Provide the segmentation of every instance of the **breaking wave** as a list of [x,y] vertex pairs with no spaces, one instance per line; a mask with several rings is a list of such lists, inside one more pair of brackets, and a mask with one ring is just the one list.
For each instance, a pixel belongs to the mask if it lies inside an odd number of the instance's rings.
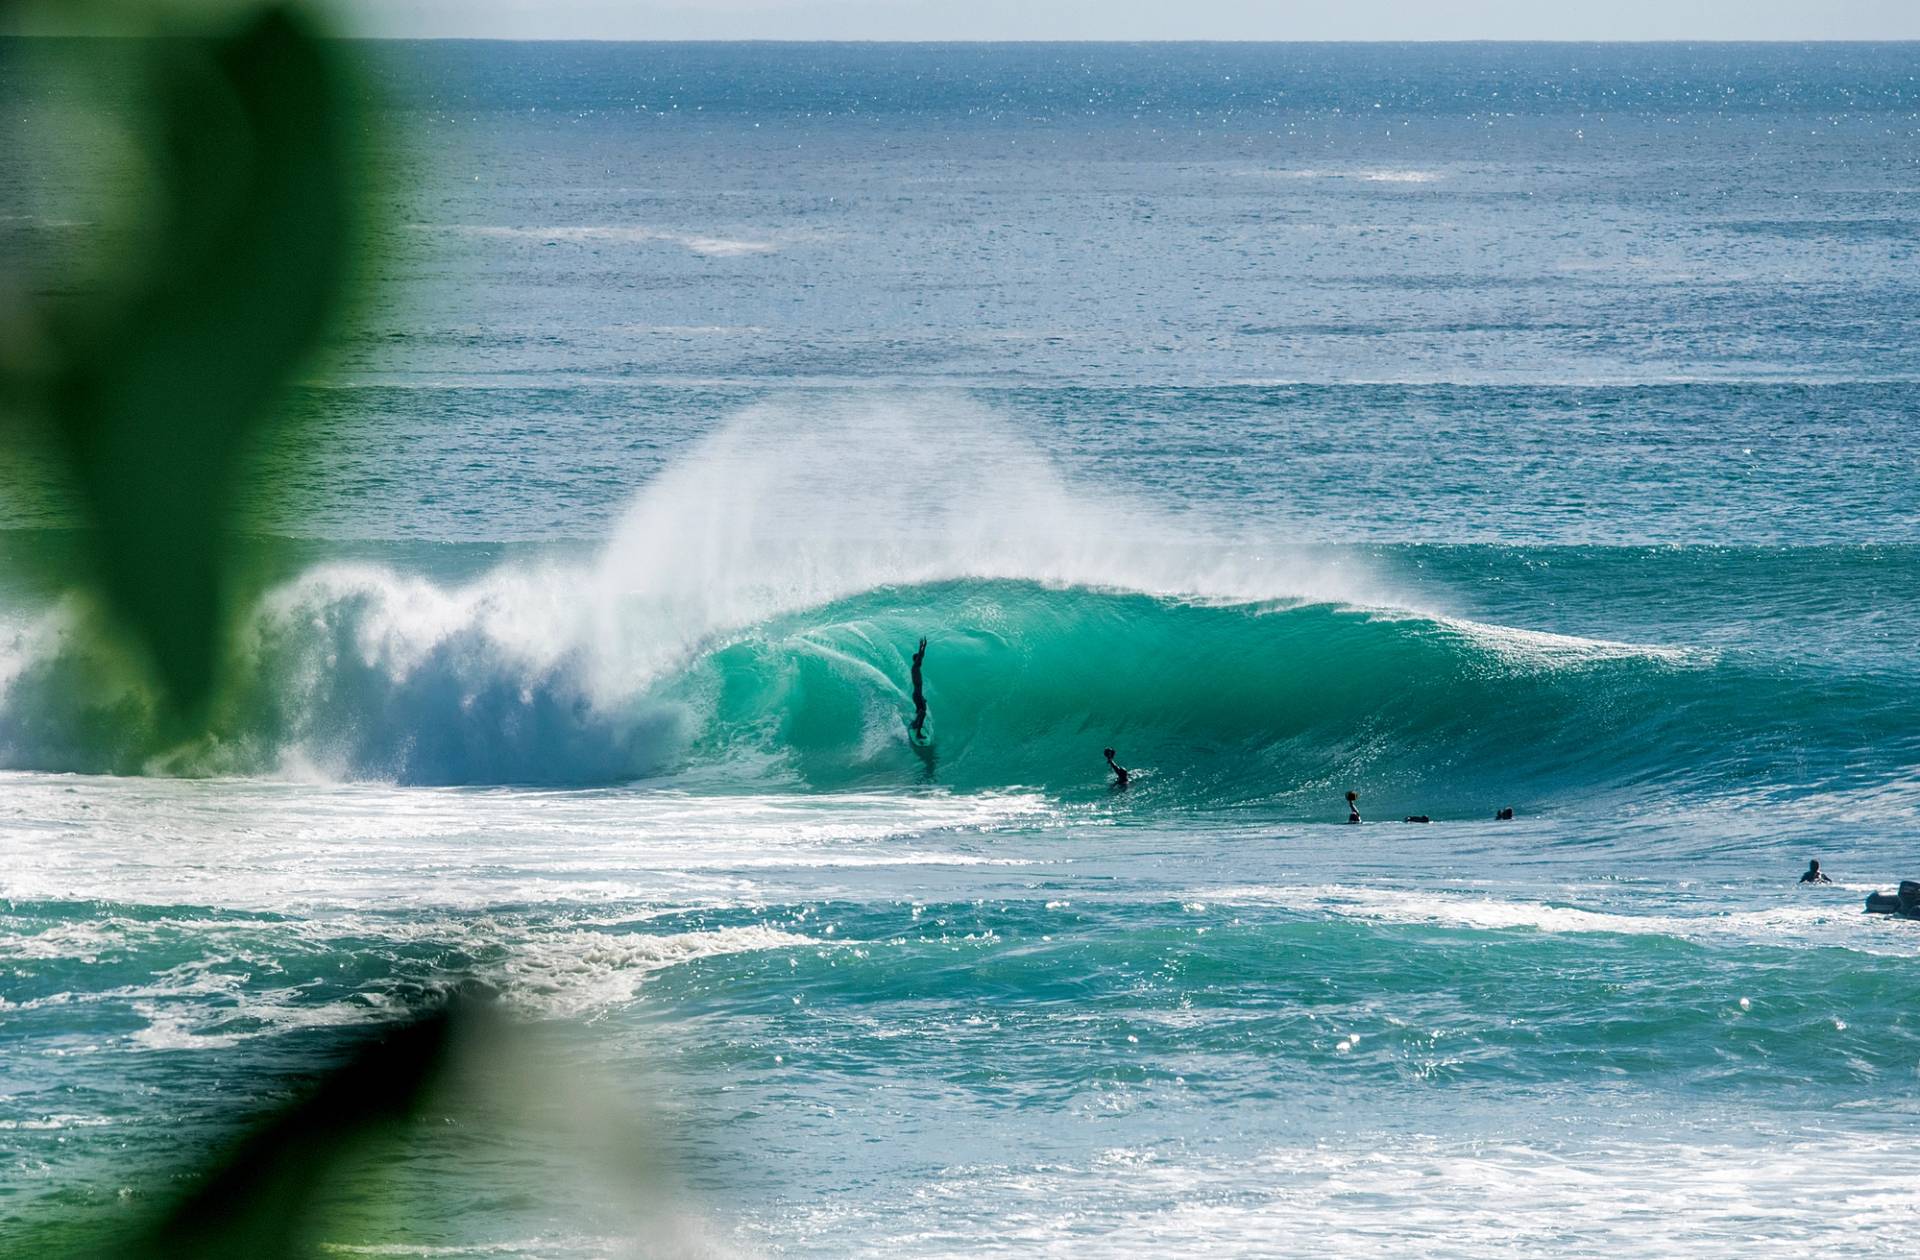
[[[379,563],[320,562],[263,593],[241,624],[213,728],[194,739],[163,738],[141,685],[106,663],[83,607],[71,601],[0,624],[0,764],[19,769],[125,773],[282,775],[442,784],[619,784],[672,777],[714,785],[829,790],[935,783],[962,790],[1030,786],[1065,795],[1103,791],[1105,745],[1141,773],[1131,800],[1197,808],[1259,802],[1318,818],[1349,784],[1383,809],[1483,815],[1493,806],[1654,787],[1830,788],[1831,766],[1866,782],[1884,770],[1858,750],[1903,747],[1912,699],[1835,695],[1851,683],[1746,666],[1710,653],[1545,634],[1400,608],[1363,573],[1277,561],[1111,500],[1077,497],[1048,462],[985,418],[869,406],[869,411],[772,409],[747,415],[645,489],[597,557],[509,563],[476,580],[453,584]],[[907,743],[909,652],[920,634],[931,636],[926,682],[935,738],[930,750]]]

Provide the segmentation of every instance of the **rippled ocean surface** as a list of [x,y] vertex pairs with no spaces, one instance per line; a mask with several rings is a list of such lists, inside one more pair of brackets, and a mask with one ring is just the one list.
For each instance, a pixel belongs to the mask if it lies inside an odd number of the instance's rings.
[[[255,580],[213,731],[183,744],[96,651],[59,574],[74,545],[57,487],[28,459],[0,473],[0,1253],[111,1229],[367,1033],[470,980],[492,986],[538,1045],[545,1103],[631,1119],[652,1157],[645,1197],[538,1131],[508,1149],[420,1133],[386,1166],[380,1196],[342,1206],[327,1247],[343,1255],[1372,1254],[1457,1257],[1880,1254],[1920,1225],[1920,925],[1862,915],[1864,894],[1920,875],[1920,49],[1915,46],[997,46],[388,44],[356,47],[382,125],[370,131],[386,212],[368,310],[287,406],[303,423],[256,454],[279,488],[248,507]],[[22,156],[0,161],[0,252],[26,285],[52,287],[109,232],[85,212],[100,175]],[[910,746],[908,655],[924,633],[932,747]],[[57,129],[71,101],[0,83],[13,115]],[[1125,794],[1107,788],[1106,745],[1137,773]],[[1817,856],[1836,885],[1793,882]]]

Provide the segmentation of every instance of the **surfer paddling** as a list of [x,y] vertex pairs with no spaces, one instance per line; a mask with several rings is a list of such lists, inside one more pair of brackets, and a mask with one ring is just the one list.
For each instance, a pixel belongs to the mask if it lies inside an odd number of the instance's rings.
[[1104,756],[1109,767],[1115,776],[1113,787],[1117,789],[1125,789],[1129,784],[1131,775],[1129,771],[1115,761],[1116,751],[1113,747],[1104,749]]
[[925,743],[924,728],[927,716],[927,706],[923,689],[923,674],[922,667],[928,644],[927,638],[923,636],[919,640],[917,649],[911,659],[912,696],[915,710],[911,728],[916,743]]

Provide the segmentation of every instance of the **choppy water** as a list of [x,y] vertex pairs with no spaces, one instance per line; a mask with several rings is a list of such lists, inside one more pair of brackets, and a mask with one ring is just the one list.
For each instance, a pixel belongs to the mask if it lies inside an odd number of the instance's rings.
[[[360,51],[385,89],[391,223],[370,318],[292,403],[308,430],[259,454],[281,488],[252,507],[255,583],[212,732],[183,745],[102,658],[58,575],[72,545],[56,489],[24,459],[0,473],[0,1243],[110,1227],[229,1130],[377,1023],[476,978],[534,1024],[549,1075],[644,1123],[671,1223],[643,1222],[548,1140],[459,1160],[422,1138],[387,1170],[395,1211],[342,1211],[332,1243],[345,1254],[971,1254],[1045,1252],[1756,1255],[1885,1250],[1916,1222],[1917,933],[1858,913],[1863,893],[1912,876],[1920,797],[1916,270],[1920,53],[1889,47],[1001,48],[394,46]],[[9,170],[0,233],[31,282],[89,240],[81,180]],[[934,749],[909,748],[907,653],[924,632]],[[1140,773],[1124,796],[1105,788],[1104,744]],[[1792,879],[1816,855],[1840,883],[1804,891]],[[1340,825],[1349,786],[1374,824]]]

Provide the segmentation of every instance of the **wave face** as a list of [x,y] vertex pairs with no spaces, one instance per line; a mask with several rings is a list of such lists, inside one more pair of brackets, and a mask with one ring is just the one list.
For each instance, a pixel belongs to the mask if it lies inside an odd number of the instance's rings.
[[[322,559],[265,591],[243,618],[213,729],[189,739],[158,729],[151,700],[71,598],[0,624],[0,764],[19,769],[124,773],[269,775],[429,784],[610,785],[665,778],[701,786],[827,790],[933,784],[964,790],[1025,786],[1098,798],[1105,788],[1104,745],[1141,774],[1129,799],[1181,808],[1261,803],[1296,817],[1327,817],[1350,786],[1374,814],[1477,815],[1612,792],[1664,790],[1791,794],[1898,783],[1915,762],[1920,699],[1911,671],[1850,669],[1742,648],[1672,648],[1541,633],[1423,611],[1360,561],[1281,559],[1103,496],[1083,497],[990,417],[894,408],[749,414],[646,488],[598,555],[508,562],[468,580],[435,580],[387,563]],[[925,674],[936,742],[926,751],[908,745],[910,647],[922,633],[933,639]],[[1708,589],[1691,570],[1684,591]]]
[[[1561,779],[1584,757],[1596,722],[1619,728],[1647,717],[1660,689],[1693,668],[1676,656],[1588,642],[1496,632],[1426,618],[1384,617],[1330,605],[1215,605],[1104,591],[1001,582],[873,592],[768,626],[701,661],[674,689],[711,718],[697,751],[717,759],[747,751],[783,755],[804,781],[826,787],[869,786],[906,779],[918,760],[925,777],[967,788],[1023,783],[1061,790],[1104,782],[1103,745],[1115,745],[1138,772],[1137,796],[1207,803],[1299,798],[1323,811],[1346,784],[1473,809],[1516,784]],[[904,746],[899,733],[910,709],[905,658],[919,627],[942,626],[927,660],[934,742],[931,758]],[[1645,769],[1629,755],[1586,773],[1589,782]]]
[[[877,787],[909,779],[916,760],[925,778],[968,789],[1028,783],[1061,792],[1104,782],[1101,747],[1114,744],[1141,776],[1132,795],[1179,804],[1273,803],[1309,817],[1339,809],[1339,792],[1354,785],[1392,812],[1483,814],[1502,804],[1536,805],[1563,795],[1650,786],[1801,789],[1835,786],[1829,768],[1899,747],[1915,707],[1838,703],[1834,686],[1745,667],[1708,653],[1641,647],[1322,603],[1224,605],[1028,583],[965,582],[866,594],[766,626],[703,659],[667,690],[703,717],[695,759],[779,758],[808,785]],[[909,713],[907,656],[917,631],[940,626],[926,666],[935,743],[930,757],[904,746],[900,733]],[[1897,760],[1872,769],[1897,774]]]

